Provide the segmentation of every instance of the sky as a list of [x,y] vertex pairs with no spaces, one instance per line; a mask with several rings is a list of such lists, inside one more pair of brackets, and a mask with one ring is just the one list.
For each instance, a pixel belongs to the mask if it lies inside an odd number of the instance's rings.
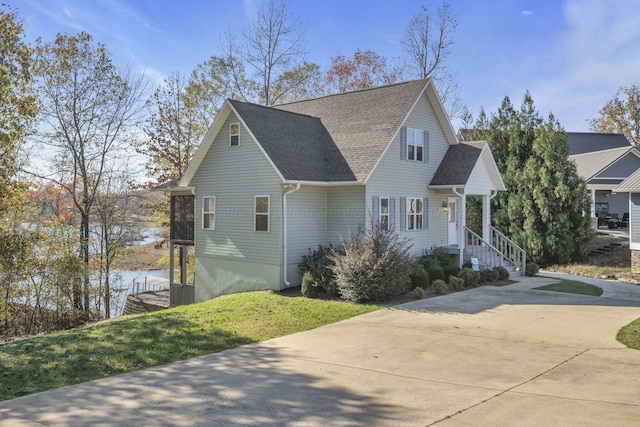
[[[640,0],[448,0],[458,24],[454,37],[453,52],[445,64],[457,75],[462,101],[476,117],[482,106],[489,113],[495,113],[506,95],[517,108],[528,90],[543,117],[552,112],[566,131],[589,131],[588,122],[615,93],[618,88],[640,82]],[[225,31],[243,31],[250,23],[260,0],[4,0],[19,12],[28,42],[40,37],[49,42],[59,33],[75,34],[84,30],[108,48],[117,64],[130,65],[144,72],[156,83],[172,73],[188,76],[195,66],[221,51],[217,47]],[[326,69],[332,57],[341,54],[349,57],[358,49],[369,49],[389,58],[401,58],[404,54],[401,42],[407,23],[429,0],[290,0],[291,13],[299,18],[305,28],[306,59]]]

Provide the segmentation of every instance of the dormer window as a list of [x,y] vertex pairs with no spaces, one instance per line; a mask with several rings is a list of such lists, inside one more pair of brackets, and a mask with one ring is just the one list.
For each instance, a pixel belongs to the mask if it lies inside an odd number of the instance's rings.
[[230,130],[230,138],[229,145],[232,146],[238,146],[239,144],[240,128],[240,124],[238,123],[232,123],[229,128]]

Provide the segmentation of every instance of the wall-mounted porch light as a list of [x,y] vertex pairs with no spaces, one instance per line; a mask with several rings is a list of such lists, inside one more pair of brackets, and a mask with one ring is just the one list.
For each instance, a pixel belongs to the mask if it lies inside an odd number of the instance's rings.
[[441,207],[441,211],[444,212],[448,212],[449,208],[448,209],[448,205],[446,201],[443,201]]

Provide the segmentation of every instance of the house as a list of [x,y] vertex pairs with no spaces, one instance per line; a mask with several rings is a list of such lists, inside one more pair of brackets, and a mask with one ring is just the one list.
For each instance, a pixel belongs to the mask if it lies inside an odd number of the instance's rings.
[[[264,289],[278,290],[301,282],[298,266],[302,256],[321,244],[338,243],[360,228],[378,224],[398,231],[411,240],[413,256],[432,246],[447,246],[461,263],[470,246],[484,246],[483,253],[506,244],[491,226],[490,199],[505,188],[490,149],[486,143],[459,143],[432,81],[427,79],[407,82],[269,107],[232,100],[225,102],[179,184],[166,190],[176,197],[190,197],[195,207],[193,235],[172,235],[172,240],[186,245],[195,244],[195,301],[202,301],[226,293]],[[484,199],[483,236],[472,234],[465,226],[465,201],[467,195],[479,195]],[[508,259],[506,248],[492,258]]]
[[629,217],[629,245],[631,252],[631,271],[636,274],[640,274],[640,169],[638,169],[613,189],[617,193],[624,194],[627,198]]
[[620,134],[583,133],[577,132],[567,132],[567,137],[571,159],[576,163],[578,174],[585,180],[591,195],[591,215],[598,226],[607,226],[608,218],[615,217],[621,219],[628,210],[628,195],[614,192],[613,189],[637,170],[640,166],[640,150],[630,144],[626,137]]

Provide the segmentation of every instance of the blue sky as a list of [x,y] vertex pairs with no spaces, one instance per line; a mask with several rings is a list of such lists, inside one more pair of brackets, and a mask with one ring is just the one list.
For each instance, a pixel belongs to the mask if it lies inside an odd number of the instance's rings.
[[[458,22],[453,55],[448,59],[449,68],[457,74],[463,101],[476,116],[481,106],[488,112],[495,112],[506,95],[518,107],[526,90],[530,90],[538,110],[545,116],[552,111],[567,131],[588,131],[587,119],[594,116],[620,86],[640,83],[640,0],[449,0]],[[249,24],[259,0],[26,0],[12,1],[8,3],[19,10],[28,39],[52,40],[58,32],[72,34],[85,30],[107,46],[117,63],[130,64],[146,72],[155,82],[174,72],[187,76],[195,66],[218,52],[217,44],[223,33],[231,29],[241,30]],[[327,68],[331,57],[339,53],[349,56],[357,49],[369,49],[390,58],[403,56],[401,40],[407,23],[426,1],[402,0],[291,0],[292,10],[306,25],[307,59]]]

